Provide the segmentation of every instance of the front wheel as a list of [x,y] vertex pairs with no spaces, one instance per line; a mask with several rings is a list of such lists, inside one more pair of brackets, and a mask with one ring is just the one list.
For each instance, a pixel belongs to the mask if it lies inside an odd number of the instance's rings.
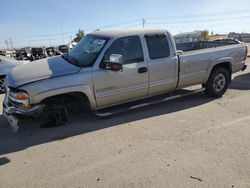
[[222,67],[217,67],[219,68],[214,69],[211,74],[206,84],[205,85],[205,94],[206,94],[211,97],[220,97],[225,93],[228,88],[228,86],[230,81],[230,77],[229,73],[226,69]]
[[0,94],[1,94],[5,93],[5,89],[4,82],[5,76],[0,76]]

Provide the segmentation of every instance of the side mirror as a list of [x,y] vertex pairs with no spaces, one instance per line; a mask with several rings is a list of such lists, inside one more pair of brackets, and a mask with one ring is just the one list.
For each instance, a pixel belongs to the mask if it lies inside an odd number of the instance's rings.
[[123,62],[122,57],[123,59],[122,55],[118,54],[112,54],[109,59],[110,60],[106,60],[104,61],[100,64],[100,68],[113,71],[122,71],[123,69]]
[[182,55],[184,52],[181,50],[177,50],[176,53],[177,51],[177,55]]

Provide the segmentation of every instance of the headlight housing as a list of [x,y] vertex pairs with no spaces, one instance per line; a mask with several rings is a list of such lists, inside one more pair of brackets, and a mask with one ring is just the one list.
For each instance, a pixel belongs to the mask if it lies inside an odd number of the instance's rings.
[[20,90],[10,90],[9,97],[10,101],[15,107],[23,109],[23,110],[27,110],[31,108],[30,104],[29,103],[29,96],[27,92]]
[[29,98],[28,94],[25,92],[18,92],[13,94],[15,95],[14,96],[16,99],[22,101],[30,99]]

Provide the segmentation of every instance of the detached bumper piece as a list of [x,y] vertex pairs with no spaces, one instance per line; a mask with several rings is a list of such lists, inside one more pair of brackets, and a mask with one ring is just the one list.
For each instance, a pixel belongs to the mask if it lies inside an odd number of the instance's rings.
[[12,131],[12,132],[17,133],[18,132],[20,127],[18,126],[19,120],[18,118],[12,115],[9,115],[4,112],[5,113],[3,113],[5,118],[7,119]]
[[248,65],[246,64],[245,64],[242,69],[242,71],[245,71],[246,70]]
[[31,117],[40,112],[44,109],[44,105],[36,105],[32,106],[29,110],[23,110],[11,105],[8,101],[6,96],[3,103],[3,114],[8,121],[9,124],[13,132],[17,133],[19,129],[19,125],[20,119],[17,117]]

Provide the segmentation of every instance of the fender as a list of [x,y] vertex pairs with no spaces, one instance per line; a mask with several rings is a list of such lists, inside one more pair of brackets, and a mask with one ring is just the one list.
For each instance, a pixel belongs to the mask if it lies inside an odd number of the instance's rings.
[[43,80],[38,83],[40,84],[37,84],[37,82],[25,85],[18,88],[25,91],[29,93],[30,99],[30,104],[38,104],[45,99],[51,97],[58,95],[66,94],[68,93],[77,92],[81,93],[85,95],[89,101],[89,104],[91,109],[95,109],[96,107],[96,102],[94,94],[92,90],[89,86],[88,84],[82,84],[78,82],[77,84],[77,82],[73,84],[73,83],[66,85],[62,82],[61,81],[57,81],[58,77],[57,79],[50,79],[50,81],[54,80],[53,81],[52,83],[48,84],[48,80]]
[[209,78],[210,75],[212,71],[215,66],[221,63],[229,63],[231,68],[232,66],[233,58],[231,57],[227,57],[223,58],[217,59],[214,61],[212,61],[208,67],[206,75],[204,79],[203,83],[206,83]]
[[74,92],[78,92],[84,94],[87,98],[89,101],[90,107],[91,109],[95,109],[96,107],[96,102],[93,94],[89,86],[85,85],[74,85],[72,86],[67,87],[53,88],[54,89],[44,91],[39,93],[35,96],[34,95],[33,100],[32,102],[34,103],[42,101],[47,98],[52,97],[58,95],[70,93]]

